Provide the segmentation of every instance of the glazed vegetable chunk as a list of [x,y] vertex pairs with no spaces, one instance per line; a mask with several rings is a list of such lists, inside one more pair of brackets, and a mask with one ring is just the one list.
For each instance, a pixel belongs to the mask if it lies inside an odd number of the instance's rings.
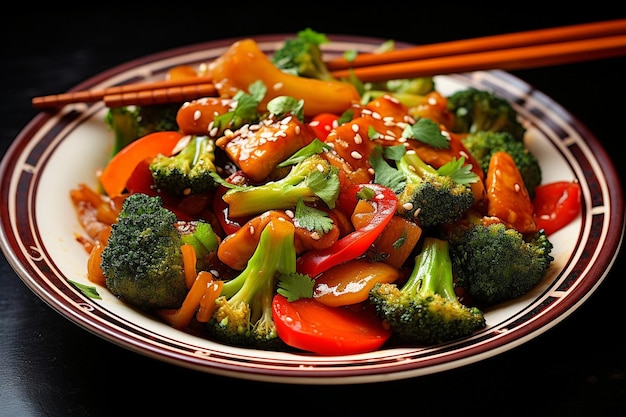
[[403,129],[413,120],[407,116],[407,108],[388,94],[372,101],[363,107],[354,106],[354,118],[350,121],[339,126],[330,131],[325,142],[331,145],[336,153],[344,163],[344,169],[351,178],[364,176],[370,181],[374,178],[369,159],[370,155],[375,146],[389,146],[401,144]]
[[493,131],[481,131],[468,134],[461,139],[466,148],[478,162],[483,171],[487,172],[492,155],[498,151],[503,151],[509,154],[513,159],[524,181],[525,186],[531,198],[534,196],[534,190],[541,182],[542,174],[537,157],[526,147],[524,142],[517,139],[511,133],[504,131],[495,132]]
[[293,113],[281,117],[273,114],[255,124],[247,124],[237,130],[222,137],[216,141],[216,145],[223,149],[234,163],[253,181],[261,181],[267,178],[271,172],[275,169],[276,165],[286,159],[301,148],[307,145],[315,139],[315,135],[311,127],[300,121]]
[[176,116],[176,121],[180,129],[184,134],[191,135],[207,135],[215,138],[222,133],[215,125],[215,119],[219,116],[234,110],[237,104],[236,100],[216,97],[206,97],[184,103],[179,109]]

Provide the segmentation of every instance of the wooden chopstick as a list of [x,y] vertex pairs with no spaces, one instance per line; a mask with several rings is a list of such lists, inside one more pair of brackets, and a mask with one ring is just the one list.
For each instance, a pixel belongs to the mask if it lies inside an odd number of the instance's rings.
[[192,97],[194,89],[198,94],[213,95],[217,93],[209,78],[187,78],[189,79],[168,80],[145,83],[137,83],[94,90],[80,91],[37,97],[32,99],[33,108],[40,109],[59,107],[68,104],[83,102],[94,102],[103,100],[110,103],[112,107],[116,104],[125,100],[142,99],[148,104],[164,103],[167,96],[171,103],[180,97],[182,101],[192,99],[184,97]]
[[142,105],[150,105],[182,102],[187,101],[202,97],[217,96],[217,90],[215,86],[209,82],[193,85],[175,86],[139,91],[124,92],[104,95],[103,100],[107,107],[121,107],[129,104]]
[[450,56],[495,50],[522,47],[552,43],[587,39],[626,34],[626,19],[613,20],[517,32],[430,44],[394,50],[382,53],[358,54],[352,62],[342,57],[336,58],[326,63],[327,67],[330,71],[368,66],[419,60],[430,58]]
[[351,73],[362,81],[380,81],[394,78],[398,79],[434,75],[493,69],[512,70],[528,69],[544,66],[557,65],[626,55],[626,35],[567,42],[561,42],[508,49],[495,50],[396,63],[392,63],[332,71],[333,75],[338,78],[349,77]]
[[[342,57],[327,62],[328,67],[336,78],[346,78],[353,75],[365,82],[379,81],[395,78],[407,78],[492,69],[515,70],[585,61],[626,55],[626,19],[616,20],[505,34],[412,47],[381,53],[360,54],[351,62]],[[211,96],[218,93],[208,77],[124,85],[98,90],[73,92],[33,98],[32,105],[37,109],[52,108],[78,102],[93,102],[103,100],[107,106],[114,107],[132,104],[143,105],[186,101],[205,96]]]

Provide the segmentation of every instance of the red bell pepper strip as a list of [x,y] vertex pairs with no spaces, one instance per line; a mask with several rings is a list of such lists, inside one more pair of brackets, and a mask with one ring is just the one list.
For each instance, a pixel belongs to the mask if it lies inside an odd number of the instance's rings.
[[313,118],[309,124],[313,129],[315,133],[316,137],[322,141],[325,141],[330,131],[336,127],[336,124],[340,116],[330,113],[321,113],[313,117]]
[[99,179],[106,193],[111,197],[116,197],[122,194],[126,187],[127,182],[132,175],[139,163],[147,159],[151,159],[159,154],[170,155],[184,134],[176,131],[164,131],[149,134],[134,141],[122,149],[114,156],[111,159],[100,175]]
[[346,213],[352,213],[358,200],[357,193],[368,187],[376,193],[371,200],[375,208],[375,213],[369,223],[338,240],[330,247],[326,249],[307,251],[297,260],[297,272],[307,274],[313,278],[331,267],[356,258],[364,254],[390,221],[396,212],[397,206],[397,198],[394,192],[390,188],[377,184],[357,184],[349,186],[341,193],[337,202],[337,206]]
[[550,235],[568,224],[577,216],[581,209],[581,191],[580,184],[575,181],[558,181],[550,183],[543,184],[536,187],[533,201],[534,213],[534,217],[537,229],[544,229],[546,235]]
[[370,306],[363,304],[350,306],[334,307],[327,306],[311,298],[303,298],[290,302],[283,295],[277,294],[273,298],[272,313],[278,336],[288,345],[295,348],[321,355],[344,355],[371,352],[379,349],[392,336],[392,331],[383,325],[383,321],[377,318]]
[[153,187],[154,181],[149,166],[151,161],[148,159],[144,159],[138,163],[128,179],[125,188],[130,193],[142,193],[150,195],[156,195],[158,191]]

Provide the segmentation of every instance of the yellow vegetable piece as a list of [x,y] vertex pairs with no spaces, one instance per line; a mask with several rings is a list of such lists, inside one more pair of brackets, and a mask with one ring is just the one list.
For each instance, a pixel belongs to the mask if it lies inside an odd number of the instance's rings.
[[395,281],[400,278],[400,271],[396,268],[381,262],[371,262],[367,260],[354,260],[333,267],[327,270],[317,277],[314,289],[314,299],[328,306],[335,307],[359,303],[367,300],[370,291],[377,282],[384,283],[390,283]]
[[278,96],[289,96],[299,100],[304,99],[304,116],[312,116],[325,112],[337,114],[341,114],[354,103],[360,101],[360,96],[355,87],[351,84],[340,81],[325,81],[288,74],[278,69],[260,49],[255,41],[251,39],[244,39],[233,43],[226,52],[210,64],[209,74],[221,97],[233,97],[238,91],[242,90],[247,92],[250,85],[259,80],[264,83],[267,88],[267,94],[260,106],[264,107],[268,101]]

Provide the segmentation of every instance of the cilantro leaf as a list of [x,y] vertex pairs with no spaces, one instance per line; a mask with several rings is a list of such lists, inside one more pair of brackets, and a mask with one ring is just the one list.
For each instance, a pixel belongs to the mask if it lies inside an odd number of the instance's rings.
[[283,167],[296,164],[314,154],[319,154],[332,148],[327,144],[317,138],[315,138],[311,143],[300,149],[287,159],[276,166]]
[[302,199],[299,199],[296,207],[294,223],[303,228],[323,234],[329,232],[333,226],[333,221],[327,213],[321,210],[306,205]]
[[376,131],[374,127],[370,125],[369,127],[368,125],[368,136],[370,140],[373,140],[378,139],[382,136],[380,133]]
[[[388,164],[383,157],[383,150],[381,146],[376,146],[372,151],[370,155],[369,161],[375,173],[374,182],[378,184],[386,186],[390,188],[396,193],[400,192],[404,187],[406,183],[406,179],[403,173]],[[404,150],[404,146],[400,148]],[[391,154],[396,153],[392,151]]]
[[329,208],[334,208],[340,191],[340,182],[339,177],[337,174],[338,168],[332,166],[329,175],[316,170],[306,177],[306,185],[322,200],[326,203]]
[[437,169],[437,174],[451,177],[454,182],[460,184],[468,184],[477,182],[479,179],[475,173],[471,171],[473,165],[469,164],[464,164],[465,158],[463,157],[459,158],[453,157],[451,160]]
[[267,103],[267,108],[270,113],[280,116],[282,116],[288,113],[292,113],[298,120],[303,121],[304,119],[304,115],[303,111],[304,105],[304,100],[301,99],[299,100],[289,96],[279,96],[274,98]]
[[97,299],[101,299],[101,297],[98,292],[96,288],[97,287],[85,285],[72,280],[67,280],[86,296],[90,298]]
[[403,138],[418,140],[431,146],[438,149],[448,149],[450,145],[449,140],[441,131],[438,124],[432,120],[427,118],[420,118],[414,125],[410,125],[405,128],[402,135]]
[[295,273],[281,275],[279,279],[277,292],[287,298],[290,303],[301,298],[312,298],[315,281],[305,274]]

